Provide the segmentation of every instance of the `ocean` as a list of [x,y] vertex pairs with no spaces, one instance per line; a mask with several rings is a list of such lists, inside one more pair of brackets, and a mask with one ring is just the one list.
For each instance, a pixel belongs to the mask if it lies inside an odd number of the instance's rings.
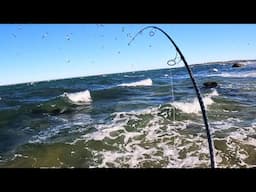
[[[191,81],[185,67],[131,72],[37,82],[5,86],[0,86],[0,167],[78,168],[206,168],[210,167],[208,144],[200,107]],[[234,69],[230,63],[202,64],[190,66],[200,89],[207,112],[214,145],[217,167],[228,168],[256,167],[256,63],[248,62],[245,66]],[[219,84],[216,88],[205,88],[202,83],[213,80]]]

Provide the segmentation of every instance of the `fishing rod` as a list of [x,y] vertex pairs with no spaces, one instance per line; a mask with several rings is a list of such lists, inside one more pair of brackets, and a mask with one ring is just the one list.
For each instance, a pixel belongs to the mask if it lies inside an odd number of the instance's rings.
[[[208,123],[208,119],[204,104],[201,94],[194,77],[192,71],[189,66],[184,56],[177,45],[176,44],[173,40],[165,31],[158,27],[154,26],[147,26],[140,30],[131,40],[128,44],[129,46],[133,40],[134,41],[136,37],[140,34],[142,34],[143,31],[152,28],[150,29],[155,29],[163,33],[169,40],[175,48],[176,50],[179,54],[181,59],[184,63],[188,72],[193,85],[196,92],[197,96],[200,106],[202,113],[203,120],[205,125],[208,143],[210,158],[211,168],[215,168],[215,161],[214,148],[212,140],[210,131],[210,127]],[[149,36],[153,36],[155,32],[151,31]]]

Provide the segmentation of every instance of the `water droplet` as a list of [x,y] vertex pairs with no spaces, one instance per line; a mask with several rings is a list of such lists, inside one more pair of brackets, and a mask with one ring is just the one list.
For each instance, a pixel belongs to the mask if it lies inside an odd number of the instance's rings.
[[124,26],[123,28],[122,26],[122,32],[126,31],[125,30]]
[[44,39],[48,36],[48,32],[47,32],[42,35],[42,39]]
[[70,63],[71,61],[69,59],[65,62]]
[[149,45],[150,49],[152,46],[153,45]]
[[151,37],[155,35],[155,32],[154,31],[150,31],[149,34]]
[[120,54],[120,51],[118,51],[118,54]]
[[127,33],[127,37],[132,38],[132,37],[131,33]]
[[13,34],[11,35],[15,38],[16,38],[16,34],[11,33]]
[[68,36],[66,36],[66,40],[70,40],[70,37]]
[[115,37],[115,40],[117,40],[117,37]]
[[66,40],[70,40],[71,39],[70,35],[73,33],[68,33],[70,34],[67,34],[65,38]]

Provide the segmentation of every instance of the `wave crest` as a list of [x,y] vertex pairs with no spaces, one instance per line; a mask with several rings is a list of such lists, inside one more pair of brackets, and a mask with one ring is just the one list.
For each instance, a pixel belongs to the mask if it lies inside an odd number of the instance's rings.
[[130,83],[123,83],[117,86],[135,87],[138,86],[152,86],[153,83],[151,79],[149,78],[147,79],[145,79],[143,80]]
[[[177,108],[186,113],[199,113],[201,110],[198,99],[196,98],[194,98],[192,102],[173,102],[172,105]],[[213,102],[212,97],[217,96],[219,95],[217,91],[215,89],[213,92],[204,97],[203,96],[203,101],[206,108],[207,110],[207,107],[214,103],[214,100]]]
[[71,101],[76,104],[80,105],[82,104],[86,104],[92,101],[91,94],[90,96],[90,91],[88,90],[83,91],[74,93],[64,93],[62,96],[66,97]]

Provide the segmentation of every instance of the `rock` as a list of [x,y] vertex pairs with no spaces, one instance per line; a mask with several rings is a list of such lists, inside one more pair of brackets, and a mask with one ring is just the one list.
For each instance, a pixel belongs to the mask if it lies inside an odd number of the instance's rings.
[[236,63],[231,66],[233,67],[241,67],[245,65],[246,64],[240,63]]
[[120,118],[124,118],[124,114],[120,114],[119,118],[120,116]]
[[217,87],[218,83],[217,85],[217,82],[211,81],[213,82],[207,82],[203,83],[204,87],[207,88],[213,88]]

